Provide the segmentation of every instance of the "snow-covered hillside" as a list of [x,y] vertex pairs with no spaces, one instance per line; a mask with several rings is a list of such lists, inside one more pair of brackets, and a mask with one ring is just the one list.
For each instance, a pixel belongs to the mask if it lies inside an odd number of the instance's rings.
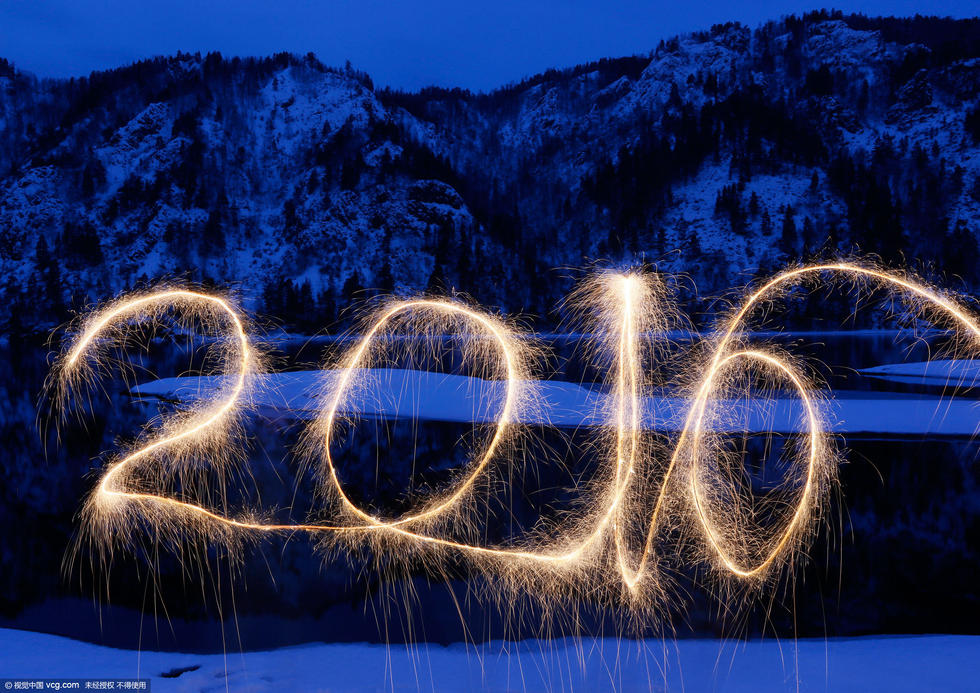
[[322,66],[313,56],[245,60],[181,54],[71,81],[39,81],[3,63],[0,71],[0,265],[8,307],[43,298],[42,309],[28,324],[51,324],[67,306],[101,298],[140,281],[175,275],[240,287],[248,304],[308,330],[329,325],[360,288],[404,292],[454,287],[510,311],[525,309],[545,318],[570,284],[555,268],[580,266],[596,258],[620,262],[652,261],[692,276],[702,291],[714,292],[811,253],[872,251],[896,261],[903,254],[975,284],[980,193],[980,54],[975,23],[940,20],[881,20],[819,13],[769,23],[753,30],[733,23],[668,41],[644,55],[554,70],[484,95],[432,88],[413,95],[375,90],[367,74]]

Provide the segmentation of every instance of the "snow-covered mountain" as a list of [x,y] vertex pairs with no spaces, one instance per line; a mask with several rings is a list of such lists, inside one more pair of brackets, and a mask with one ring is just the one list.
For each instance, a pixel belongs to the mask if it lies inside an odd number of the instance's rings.
[[312,56],[247,60],[179,54],[73,80],[38,80],[4,63],[0,68],[0,269],[13,307],[18,296],[44,285],[50,310],[166,275],[240,286],[248,305],[309,328],[326,325],[359,287],[404,293],[440,287],[460,289],[505,309],[545,314],[569,287],[561,270],[600,258],[618,262],[652,261],[694,277],[702,291],[717,291],[804,255],[859,250],[915,259],[976,284],[980,209],[980,21],[889,20],[816,13],[751,28],[732,24],[663,42],[649,54],[550,71],[484,95],[436,88],[412,94],[376,90],[362,72],[324,67]]

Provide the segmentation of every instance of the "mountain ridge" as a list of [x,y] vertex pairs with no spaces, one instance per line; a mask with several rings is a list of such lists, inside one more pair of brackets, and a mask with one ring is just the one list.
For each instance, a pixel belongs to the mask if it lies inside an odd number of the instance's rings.
[[[35,80],[3,62],[0,149],[0,266],[8,280],[4,293],[28,295],[38,276],[49,276],[48,307],[57,314],[81,300],[96,300],[165,275],[240,287],[246,305],[306,328],[329,325],[363,288],[398,293],[454,288],[510,312],[525,311],[547,319],[571,282],[552,268],[581,266],[601,257],[617,265],[653,261],[661,270],[689,274],[705,292],[717,292],[802,257],[872,251],[891,261],[914,257],[928,273],[938,268],[975,287],[980,209],[980,135],[976,126],[980,20],[883,19],[819,12],[748,28],[734,22],[662,42],[650,55],[605,60],[543,73],[486,94],[434,88],[410,94],[375,88],[368,76],[351,68],[327,68],[311,55],[248,59],[180,54],[70,80]],[[63,248],[76,250],[58,264],[51,259]],[[932,35],[941,30],[958,38],[942,43]]]

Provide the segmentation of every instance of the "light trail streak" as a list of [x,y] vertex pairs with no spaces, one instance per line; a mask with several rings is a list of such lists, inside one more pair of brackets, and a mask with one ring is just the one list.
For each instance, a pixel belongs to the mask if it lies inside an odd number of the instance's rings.
[[[192,526],[215,540],[237,531],[252,534],[302,532],[352,543],[373,542],[376,550],[396,554],[420,547],[482,559],[487,573],[505,572],[518,580],[585,581],[594,586],[620,583],[634,600],[659,589],[660,540],[671,526],[698,540],[702,559],[722,575],[745,581],[763,580],[801,551],[835,478],[836,458],[821,415],[820,397],[799,369],[783,355],[745,346],[739,336],[754,311],[805,280],[835,275],[899,292],[935,322],[966,335],[973,349],[980,348],[980,321],[961,304],[925,284],[903,275],[847,261],[788,268],[750,293],[718,330],[699,376],[691,378],[689,410],[657,483],[637,470],[654,454],[643,438],[644,333],[665,326],[672,307],[663,293],[640,273],[602,274],[590,281],[577,298],[597,310],[611,361],[612,410],[607,417],[615,433],[604,447],[608,472],[575,528],[548,538],[503,545],[484,545],[453,539],[438,531],[453,522],[467,524],[461,509],[496,459],[503,458],[520,433],[516,413],[529,403],[525,386],[532,357],[526,339],[500,319],[474,307],[446,299],[418,299],[395,302],[382,309],[340,362],[340,373],[306,439],[309,454],[320,461],[323,494],[338,517],[334,523],[273,523],[231,514],[154,489],[139,488],[134,479],[143,462],[164,454],[179,462],[192,453],[206,453],[218,469],[230,456],[228,433],[243,410],[251,377],[259,372],[259,359],[239,311],[220,296],[183,289],[168,289],[119,300],[88,317],[53,373],[59,395],[67,398],[78,385],[92,379],[107,347],[125,345],[128,324],[154,322],[164,312],[176,311],[225,335],[221,358],[230,383],[218,397],[186,415],[168,418],[142,444],[108,465],[86,505],[87,530],[102,543],[131,529],[134,506],[139,516],[178,532]],[[399,517],[386,518],[359,507],[344,489],[331,448],[340,427],[353,421],[340,414],[380,351],[378,344],[399,328],[418,333],[457,329],[463,337],[464,357],[505,386],[502,407],[492,435],[450,491]],[[802,406],[807,432],[794,460],[795,501],[774,514],[769,528],[754,526],[750,518],[735,517],[726,496],[745,497],[710,466],[726,460],[726,453],[711,436],[712,403],[731,382],[730,372],[749,373],[757,369],[767,383],[780,380],[791,387]],[[629,511],[642,498],[653,498],[645,520]],[[628,535],[643,526],[641,550],[630,551]]]

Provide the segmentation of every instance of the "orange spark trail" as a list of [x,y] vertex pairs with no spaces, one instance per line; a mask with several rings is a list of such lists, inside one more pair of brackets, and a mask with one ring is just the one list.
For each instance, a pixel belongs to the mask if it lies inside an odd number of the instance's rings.
[[[557,582],[593,575],[597,585],[618,579],[631,595],[659,583],[656,554],[669,517],[702,542],[706,559],[723,573],[742,580],[763,578],[800,551],[834,477],[835,458],[821,416],[820,399],[801,372],[782,355],[744,347],[738,338],[752,312],[803,280],[833,275],[862,280],[902,293],[937,319],[967,335],[975,347],[980,347],[980,321],[956,301],[922,283],[899,274],[840,261],[785,270],[750,293],[720,329],[700,376],[693,379],[687,416],[656,487],[638,468],[650,453],[642,441],[644,372],[641,343],[645,329],[663,323],[668,309],[639,273],[608,274],[591,289],[613,338],[606,343],[613,353],[609,422],[616,429],[606,452],[610,473],[586,509],[592,525],[533,544],[483,545],[454,540],[440,533],[435,521],[462,520],[459,510],[496,458],[507,455],[508,445],[519,433],[515,421],[527,402],[528,354],[523,340],[501,320],[474,307],[446,299],[419,299],[396,302],[383,309],[341,362],[338,375],[311,430],[328,496],[336,505],[337,523],[276,524],[232,515],[177,497],[134,486],[131,473],[149,458],[166,453],[179,460],[189,449],[213,452],[219,464],[229,427],[244,408],[244,399],[259,365],[241,314],[224,298],[197,291],[171,289],[120,300],[89,317],[54,372],[59,391],[66,393],[92,375],[105,346],[124,342],[126,324],[153,321],[163,312],[179,311],[225,333],[225,373],[230,383],[219,397],[187,416],[168,419],[144,444],[107,466],[88,504],[92,533],[121,530],[111,521],[131,522],[133,509],[149,520],[252,533],[304,532],[376,541],[379,550],[397,551],[397,546],[438,549],[487,561],[487,570],[550,576]],[[378,341],[397,326],[465,328],[470,357],[505,386],[503,402],[492,436],[461,478],[446,494],[398,518],[383,518],[360,507],[345,493],[330,447],[344,419],[340,412],[374,357]],[[724,454],[711,440],[710,406],[740,363],[791,386],[801,404],[806,426],[804,451],[798,453],[797,500],[775,519],[776,532],[749,525],[739,518],[725,518],[717,499],[731,491],[707,466]],[[630,556],[628,498],[654,498],[637,556]]]

